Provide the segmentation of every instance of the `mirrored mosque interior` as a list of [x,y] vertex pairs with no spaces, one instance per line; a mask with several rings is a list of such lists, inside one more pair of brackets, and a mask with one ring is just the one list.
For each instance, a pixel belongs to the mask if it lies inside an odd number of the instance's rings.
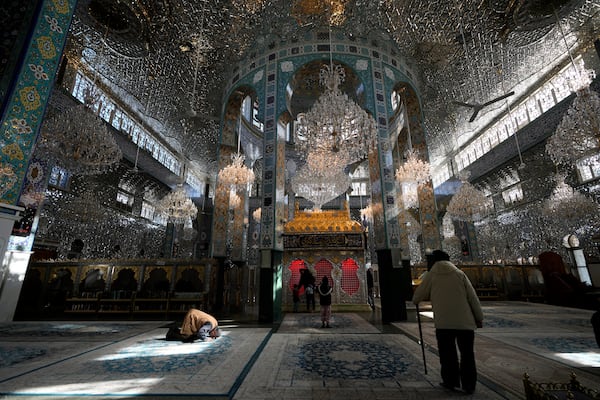
[[[411,301],[434,250],[441,249],[467,275],[485,309],[486,323],[476,334],[479,398],[538,399],[552,390],[598,399],[599,346],[590,319],[600,307],[600,119],[600,33],[600,3],[596,0],[470,0],[466,1],[256,0],[6,0],[0,7],[6,29],[0,42],[0,256],[0,351],[8,357],[0,363],[0,397],[96,396],[103,398],[206,396],[213,398],[339,398],[358,395],[374,398],[451,398],[438,386],[439,366],[432,307],[416,308]],[[216,314],[225,334],[213,343],[173,343],[162,340],[168,327],[178,324],[191,307]],[[319,330],[319,303],[314,311],[305,303],[305,287],[326,277],[332,283],[333,330]],[[367,286],[367,269],[373,271],[373,304]],[[299,311],[293,300],[294,285],[300,285]]]

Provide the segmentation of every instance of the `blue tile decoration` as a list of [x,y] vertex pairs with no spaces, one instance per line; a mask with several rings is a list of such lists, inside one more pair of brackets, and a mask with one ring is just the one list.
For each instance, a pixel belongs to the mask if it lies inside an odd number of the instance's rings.
[[421,375],[417,371],[421,363],[405,350],[396,345],[392,346],[380,340],[367,340],[363,337],[355,340],[342,338],[336,339],[322,339],[314,338],[302,340],[295,350],[296,365],[302,370],[297,375],[297,379],[313,379],[317,378],[332,379],[357,379],[366,380],[391,379],[406,380],[410,376],[417,378]]
[[46,350],[38,348],[24,347],[14,347],[0,346],[0,354],[2,354],[2,357],[0,357],[0,368],[7,367],[29,360],[44,356],[47,354]]
[[0,166],[9,167],[16,178],[9,181],[0,181],[0,201],[10,204],[17,204],[18,199],[30,156],[38,134],[47,101],[50,95],[73,13],[77,0],[44,0],[39,17],[35,24],[31,40],[22,65],[18,74],[18,81],[9,97],[8,104],[0,126]]
[[155,373],[170,373],[182,370],[198,369],[201,365],[210,365],[211,359],[223,357],[232,346],[232,339],[227,336],[222,336],[216,340],[203,342],[199,341],[192,343],[183,343],[176,341],[168,341],[161,339],[146,340],[137,342],[132,346],[124,347],[117,353],[105,356],[100,360],[85,362],[82,368],[89,368],[96,371],[100,370],[106,372],[124,374]]

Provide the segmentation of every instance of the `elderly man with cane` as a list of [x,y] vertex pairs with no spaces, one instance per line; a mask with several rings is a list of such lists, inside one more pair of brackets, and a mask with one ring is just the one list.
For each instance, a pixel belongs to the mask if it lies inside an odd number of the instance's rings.
[[[442,381],[440,385],[446,389],[453,390],[460,388],[469,395],[475,391],[477,376],[474,351],[474,332],[476,328],[482,326],[483,312],[477,295],[467,276],[450,261],[448,254],[440,250],[434,250],[431,259],[433,264],[430,270],[424,276],[421,283],[414,293],[412,301],[416,306],[422,301],[431,301],[434,314],[434,318],[441,370]],[[460,352],[460,362],[457,351],[457,345]]]

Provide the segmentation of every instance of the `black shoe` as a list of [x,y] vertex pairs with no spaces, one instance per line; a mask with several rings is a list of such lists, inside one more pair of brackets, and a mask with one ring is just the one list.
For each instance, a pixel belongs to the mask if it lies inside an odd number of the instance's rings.
[[329,328],[330,328],[332,327],[328,324],[324,327]]
[[464,393],[468,395],[472,395],[475,391],[475,388],[466,388],[462,390],[464,391]]
[[457,387],[446,383],[444,382],[440,382],[439,385],[443,388],[447,390],[454,391],[455,391]]

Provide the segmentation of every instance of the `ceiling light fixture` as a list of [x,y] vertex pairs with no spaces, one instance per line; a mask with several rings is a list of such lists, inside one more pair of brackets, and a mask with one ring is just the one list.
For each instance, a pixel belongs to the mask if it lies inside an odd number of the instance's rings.
[[166,216],[167,216],[169,222],[176,224],[184,224],[188,219],[192,218],[192,219],[196,218],[198,210],[194,203],[188,196],[182,184],[178,184],[176,189],[165,196],[157,205],[157,210]]
[[582,74],[577,74],[574,83],[578,89],[574,101],[567,110],[553,135],[547,140],[545,149],[555,165],[571,166],[581,158],[598,152],[600,133],[600,120],[598,116],[600,112],[600,96],[588,86],[595,75],[593,71],[587,70]]
[[72,106],[61,112],[58,108],[53,107],[44,122],[38,144],[38,148],[43,157],[78,175],[97,175],[108,171],[122,159],[122,153],[106,123],[92,111],[98,95],[90,89],[85,97],[84,103]]
[[340,86],[345,78],[345,69],[341,64],[334,65],[332,57],[331,27],[329,33],[329,65],[324,65],[320,72],[319,83],[326,88],[307,113],[298,116],[296,123],[296,147],[303,156],[312,151],[318,151],[327,152],[334,156],[338,155],[346,157],[349,163],[360,161],[366,158],[375,147],[377,136],[377,129],[375,120],[362,108],[341,91]]
[[339,160],[331,152],[315,151],[308,154],[306,163],[291,180],[292,189],[296,194],[305,198],[313,203],[313,210],[317,211],[321,210],[323,205],[347,191],[351,184],[351,179],[341,166],[344,162]]
[[598,205],[594,200],[574,189],[565,182],[565,176],[558,173],[555,177],[556,185],[551,196],[545,201],[542,210],[542,214],[549,218],[566,223],[577,221],[581,219],[587,219],[598,212]]
[[223,168],[218,174],[218,180],[224,185],[236,190],[243,190],[247,188],[250,183],[254,182],[255,176],[254,172],[244,164],[245,160],[245,156],[240,153],[241,127],[241,120],[242,116],[240,112],[238,127],[238,144],[237,153],[231,155],[232,163]]
[[402,100],[404,119],[407,130],[407,144],[408,148],[405,154],[406,159],[404,163],[397,168],[395,175],[396,181],[399,183],[413,183],[417,185],[420,185],[425,183],[431,179],[430,164],[420,158],[418,151],[412,147],[412,143],[409,118],[405,97],[403,93]]
[[487,197],[467,181],[470,174],[468,171],[461,171],[460,176],[462,184],[458,190],[451,199],[447,207],[447,213],[454,219],[459,221],[470,222],[480,220],[487,214],[489,210]]

